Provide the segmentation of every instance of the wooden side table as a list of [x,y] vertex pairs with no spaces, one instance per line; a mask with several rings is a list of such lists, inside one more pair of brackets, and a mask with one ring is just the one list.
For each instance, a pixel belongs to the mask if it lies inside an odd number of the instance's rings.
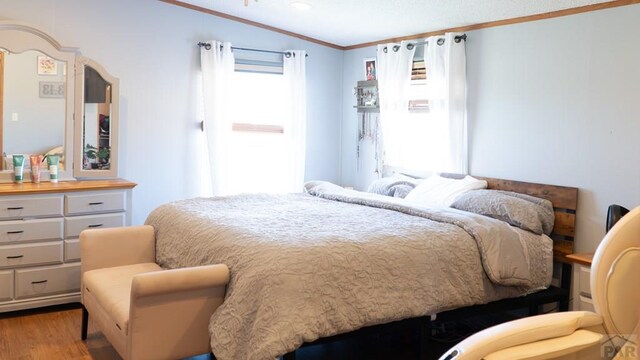
[[566,255],[566,258],[570,260],[570,262],[574,264],[578,264],[590,267],[593,259],[594,254],[592,253],[574,253],[576,254],[572,254]]
[[572,310],[589,311],[594,311],[593,303],[591,295],[590,282],[590,270],[594,254],[592,253],[577,253],[566,255],[566,259],[573,264],[572,298]]

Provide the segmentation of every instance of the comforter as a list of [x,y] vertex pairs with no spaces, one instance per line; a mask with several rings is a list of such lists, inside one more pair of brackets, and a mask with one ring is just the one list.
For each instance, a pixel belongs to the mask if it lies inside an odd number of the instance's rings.
[[217,359],[271,359],[295,349],[303,343],[367,326],[420,316],[522,294],[547,286],[551,280],[551,239],[514,228],[501,221],[453,209],[428,209],[398,199],[346,190],[330,183],[316,182],[307,184],[307,194],[269,195],[260,194],[191,199],[160,206],[149,215],[146,223],[156,227],[156,260],[166,269],[217,263],[227,263],[231,276],[224,302],[213,315],[210,322],[211,347]]

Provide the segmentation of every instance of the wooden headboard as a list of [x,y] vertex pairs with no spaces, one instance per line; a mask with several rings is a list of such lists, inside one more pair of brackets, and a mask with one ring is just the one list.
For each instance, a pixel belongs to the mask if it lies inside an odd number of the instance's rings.
[[563,263],[567,263],[566,255],[573,253],[578,192],[578,188],[515,181],[481,177],[474,177],[488,181],[488,189],[492,189],[509,191],[521,193],[546,199],[553,203],[555,214],[555,220],[554,227],[551,237],[554,242],[554,260]]

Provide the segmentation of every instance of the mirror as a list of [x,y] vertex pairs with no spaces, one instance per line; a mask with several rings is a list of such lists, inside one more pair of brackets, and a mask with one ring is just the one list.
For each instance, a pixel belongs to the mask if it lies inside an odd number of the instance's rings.
[[[26,156],[53,154],[60,156],[58,179],[71,181],[75,178],[108,178],[117,176],[117,141],[119,106],[119,80],[108,73],[100,64],[88,58],[80,56],[76,48],[62,46],[46,33],[27,25],[0,21],[0,155],[5,154],[0,162],[0,182],[13,182],[12,163],[4,165],[14,153]],[[24,181],[29,182],[31,178],[27,159],[25,163]],[[44,169],[41,173],[41,181],[49,181],[49,173]]]
[[76,113],[81,114],[80,121],[76,123],[76,134],[80,134],[77,138],[76,164],[81,164],[73,174],[78,177],[112,177],[117,175],[117,137],[113,134],[117,134],[118,104],[118,79],[111,76],[97,63],[87,58],[79,57],[76,63],[76,89],[83,89],[76,101]]
[[0,148],[4,160],[0,164],[0,168],[4,170],[12,170],[11,154],[55,154],[61,156],[60,168],[63,168],[65,116],[66,62],[56,60],[37,50],[30,50],[20,53],[12,53],[5,49],[0,49],[0,86],[4,89],[0,93],[2,109],[0,128],[2,136]]
[[[72,169],[73,165],[73,109],[75,90],[75,85],[72,68],[76,58],[77,49],[63,46],[47,34],[35,28],[26,25],[0,21],[0,56],[3,69],[0,73],[0,139],[1,155],[22,154],[27,159],[29,155],[43,155],[47,153],[59,155],[63,163],[58,174],[60,181],[73,179]],[[13,182],[13,170],[6,169],[13,166],[13,162],[5,165],[12,157],[1,157],[0,182]],[[29,170],[28,161],[25,161],[24,182],[30,181],[31,175]],[[42,181],[49,181],[49,174],[44,165],[41,175]]]

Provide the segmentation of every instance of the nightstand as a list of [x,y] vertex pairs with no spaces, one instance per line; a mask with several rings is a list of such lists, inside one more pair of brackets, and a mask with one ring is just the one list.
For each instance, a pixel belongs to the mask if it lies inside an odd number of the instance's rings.
[[590,283],[590,275],[591,265],[594,253],[577,253],[575,254],[566,255],[566,257],[573,265],[572,290],[572,310],[577,311],[594,311],[594,308],[591,294]]

